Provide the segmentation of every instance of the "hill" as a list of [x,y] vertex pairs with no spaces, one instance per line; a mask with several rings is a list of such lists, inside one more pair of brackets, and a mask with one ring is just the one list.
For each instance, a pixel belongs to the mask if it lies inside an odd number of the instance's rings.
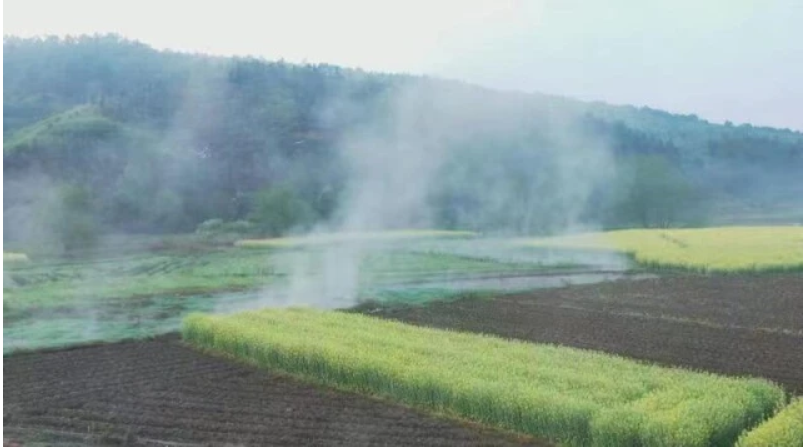
[[83,212],[91,214],[93,225],[110,232],[187,232],[208,219],[249,220],[266,234],[330,220],[366,226],[426,226],[523,233],[552,233],[577,225],[602,227],[699,225],[710,221],[789,220],[802,219],[802,132],[746,125],[712,124],[692,115],[676,115],[653,109],[583,102],[549,95],[494,91],[454,81],[404,75],[372,73],[326,65],[300,65],[249,58],[226,58],[158,51],[140,43],[111,35],[64,38],[4,38],[4,140],[6,239],[31,238],[32,227],[40,227],[39,234],[55,231],[53,224],[33,225],[37,210],[67,187],[86,196]]

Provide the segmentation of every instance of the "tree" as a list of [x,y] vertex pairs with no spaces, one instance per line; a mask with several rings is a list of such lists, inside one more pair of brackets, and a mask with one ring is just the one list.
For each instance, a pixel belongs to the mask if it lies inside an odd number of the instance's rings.
[[46,198],[38,203],[38,218],[31,221],[30,225],[40,227],[35,233],[40,235],[38,242],[40,250],[51,253],[62,253],[70,255],[93,248],[98,239],[99,229],[93,213],[91,198],[87,189],[73,185],[58,187]]
[[262,234],[273,237],[280,236],[286,232],[295,228],[304,227],[312,223],[315,214],[309,204],[300,199],[293,190],[283,187],[272,187],[262,189],[255,195],[253,209],[250,219]]
[[683,175],[661,156],[637,156],[621,167],[621,187],[617,189],[616,198],[610,223],[616,226],[637,226],[651,228],[666,228],[674,226],[684,226],[698,224],[704,219],[704,206],[706,198]]

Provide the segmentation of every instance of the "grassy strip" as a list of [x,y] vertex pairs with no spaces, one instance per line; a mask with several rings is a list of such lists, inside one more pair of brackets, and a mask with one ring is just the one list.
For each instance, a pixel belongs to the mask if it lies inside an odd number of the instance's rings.
[[229,316],[192,315],[183,320],[183,339],[201,348],[223,353],[265,368],[292,374],[321,384],[382,396],[415,406],[577,446],[667,445],[684,446],[732,446],[742,431],[772,414],[786,399],[781,389],[763,380],[731,378],[648,365],[605,354],[563,347],[537,345],[487,336],[424,328],[352,314],[301,309],[253,311]]
[[798,226],[781,226],[777,227],[727,227],[696,229],[649,229],[621,230],[602,233],[593,233],[525,241],[524,245],[544,247],[599,249],[621,251],[629,254],[641,265],[653,268],[673,268],[701,272],[785,272],[803,270],[803,228]]
[[765,447],[769,446],[792,447],[803,445],[803,398],[799,397],[792,402],[780,412],[773,417],[764,422],[754,429],[743,434],[735,446],[739,447]]
[[321,245],[333,243],[350,242],[370,242],[403,240],[427,238],[470,238],[476,236],[475,232],[463,231],[435,230],[393,230],[391,231],[367,232],[348,232],[313,234],[308,236],[264,239],[247,239],[234,242],[236,246],[246,248],[293,247]]

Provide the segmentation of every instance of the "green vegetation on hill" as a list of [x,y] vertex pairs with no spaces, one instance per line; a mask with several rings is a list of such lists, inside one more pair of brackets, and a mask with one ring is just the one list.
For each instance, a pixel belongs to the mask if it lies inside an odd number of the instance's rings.
[[[739,219],[764,204],[799,210],[802,196],[802,132],[739,125],[716,125],[691,116],[675,115],[652,109],[589,103],[540,94],[501,93],[457,82],[410,76],[370,73],[324,65],[298,65],[247,58],[225,58],[164,52],[114,36],[64,38],[4,38],[4,102],[5,240],[38,240],[47,226],[36,212],[59,187],[77,187],[87,192],[99,231],[151,233],[188,232],[212,218],[230,222],[250,221],[254,236],[273,236],[340,216],[336,213],[354,190],[356,160],[347,152],[358,140],[376,152],[394,146],[427,147],[441,161],[428,182],[412,174],[411,182],[422,182],[432,227],[544,235],[586,222],[609,227],[692,226],[723,216]],[[713,208],[715,202],[735,204],[731,209]],[[367,167],[372,167],[372,152],[367,152]],[[390,160],[393,166],[407,160]]]
[[81,105],[61,113],[56,114],[14,132],[9,139],[4,140],[4,153],[12,154],[18,151],[29,150],[47,150],[54,145],[58,145],[67,140],[73,139],[100,140],[108,138],[119,130],[119,124],[101,115],[97,107],[86,105]]

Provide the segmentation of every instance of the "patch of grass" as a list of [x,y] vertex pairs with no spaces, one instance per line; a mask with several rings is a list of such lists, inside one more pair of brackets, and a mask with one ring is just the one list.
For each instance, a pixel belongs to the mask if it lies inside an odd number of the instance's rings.
[[649,365],[605,354],[569,348],[510,341],[490,336],[430,329],[343,312],[327,312],[308,309],[252,311],[225,317],[196,314],[183,320],[182,337],[191,344],[262,367],[297,376],[316,383],[393,399],[410,405],[576,446],[614,445],[731,446],[743,430],[766,418],[785,401],[784,391],[769,382],[755,379],[737,379]]

